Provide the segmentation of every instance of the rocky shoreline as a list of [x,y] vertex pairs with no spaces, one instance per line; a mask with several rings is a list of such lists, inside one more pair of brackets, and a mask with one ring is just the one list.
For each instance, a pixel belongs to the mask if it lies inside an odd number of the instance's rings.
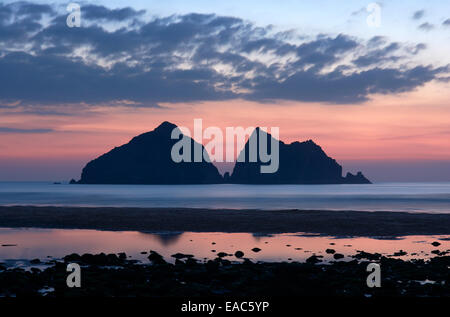
[[[125,253],[115,254],[71,254],[60,260],[51,260],[46,263],[48,267],[44,269],[33,267],[29,271],[19,268],[7,268],[0,264],[0,293],[1,297],[18,296],[74,297],[72,296],[134,297],[259,296],[320,296],[373,298],[382,297],[450,297],[450,256],[439,255],[427,261],[421,260],[406,261],[382,256],[383,255],[361,251],[353,255],[351,261],[341,261],[337,255],[331,263],[322,263],[320,256],[313,255],[304,262],[254,263],[244,257],[240,262],[232,262],[226,259],[227,254],[220,254],[216,259],[200,261],[190,255],[179,253],[172,255],[176,259],[174,264],[169,263],[158,253],[150,250],[147,263],[130,260]],[[81,268],[81,288],[69,288],[66,283],[68,263],[78,263]],[[370,262],[377,262],[381,268],[381,288],[369,288],[366,283],[368,274],[367,267]],[[30,262],[36,265],[45,264],[37,259]]]

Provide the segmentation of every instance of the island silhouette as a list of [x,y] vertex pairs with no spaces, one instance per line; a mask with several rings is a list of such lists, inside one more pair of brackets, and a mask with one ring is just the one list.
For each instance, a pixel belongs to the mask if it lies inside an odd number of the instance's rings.
[[[162,184],[219,184],[223,183],[244,184],[368,184],[372,183],[360,172],[355,175],[349,173],[343,178],[342,173],[342,166],[328,156],[321,148],[311,140],[304,142],[294,142],[288,145],[279,140],[279,169],[274,173],[260,173],[260,166],[265,164],[258,159],[255,163],[248,161],[250,139],[260,137],[264,135],[267,139],[269,152],[272,136],[256,127],[239,155],[246,160],[237,162],[231,175],[227,173],[222,177],[214,163],[203,160],[199,162],[174,162],[171,157],[172,146],[179,141],[171,138],[172,131],[178,127],[174,124],[166,121],[153,130],[135,137],[128,143],[115,148],[91,161],[84,167],[79,181],[72,180],[71,184]],[[204,152],[204,146],[191,139],[191,153],[195,153],[193,148],[199,145]]]
[[300,142],[297,141],[289,144],[279,141],[279,167],[276,173],[260,173],[260,166],[265,164],[258,159],[257,162],[250,162],[249,158],[251,139],[256,138],[253,143],[257,145],[259,151],[261,137],[267,141],[267,147],[270,153],[273,136],[257,127],[245,145],[239,156],[241,157],[241,162],[237,161],[232,172],[231,176],[225,176],[229,183],[246,184],[368,184],[372,183],[360,172],[355,175],[347,173],[346,177],[342,177],[342,166],[324,152],[321,147],[311,140]]

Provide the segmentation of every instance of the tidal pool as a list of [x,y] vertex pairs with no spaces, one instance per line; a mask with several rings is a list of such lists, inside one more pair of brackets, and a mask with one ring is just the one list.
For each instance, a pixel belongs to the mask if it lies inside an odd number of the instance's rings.
[[[268,235],[260,235],[248,233],[228,233],[214,232],[210,233],[184,232],[175,233],[171,232],[147,233],[132,231],[107,231],[74,229],[0,228],[0,262],[12,265],[25,265],[32,259],[39,259],[43,261],[50,259],[58,259],[72,253],[115,253],[124,252],[131,258],[147,263],[148,251],[153,250],[164,256],[167,261],[174,262],[173,254],[178,253],[191,254],[199,260],[216,258],[219,251],[231,254],[225,258],[233,261],[240,260],[233,255],[237,251],[242,251],[245,257],[255,261],[277,262],[282,261],[304,261],[313,254],[323,257],[324,262],[334,260],[328,248],[345,256],[342,260],[350,260],[352,255],[361,250],[372,253],[378,252],[386,256],[398,257],[404,260],[413,259],[425,259],[435,256],[432,250],[450,251],[450,236],[408,236],[392,238],[344,237],[321,236],[303,233],[292,233]],[[400,250],[406,251],[406,255],[400,256],[393,255]],[[254,247],[261,250],[257,252],[253,251]],[[438,241],[437,247],[431,244]]]

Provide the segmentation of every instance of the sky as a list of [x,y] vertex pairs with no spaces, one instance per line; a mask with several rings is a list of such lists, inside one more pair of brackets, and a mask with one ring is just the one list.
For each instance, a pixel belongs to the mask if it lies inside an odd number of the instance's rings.
[[67,27],[67,1],[0,2],[0,181],[56,181],[79,177],[83,166],[90,160],[144,132],[151,131],[164,120],[192,128],[194,119],[201,118],[204,126],[231,127],[280,127],[280,139],[287,143],[312,139],[349,172],[361,170],[373,181],[450,181],[450,2],[436,1],[252,1],[95,1],[79,2],[81,27]]

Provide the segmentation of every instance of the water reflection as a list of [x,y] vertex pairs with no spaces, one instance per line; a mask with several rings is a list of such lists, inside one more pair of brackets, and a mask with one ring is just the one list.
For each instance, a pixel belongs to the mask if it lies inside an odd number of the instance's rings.
[[[219,252],[233,254],[238,250],[244,252],[244,257],[257,261],[304,261],[313,254],[321,255],[325,261],[333,260],[333,254],[325,252],[328,248],[346,256],[345,260],[349,260],[349,256],[360,250],[373,253],[377,252],[389,257],[401,250],[408,253],[401,259],[421,258],[425,259],[436,255],[432,251],[450,251],[450,236],[409,236],[397,238],[382,239],[361,237],[356,238],[340,237],[327,237],[300,233],[268,235],[255,235],[248,233],[164,233],[118,232],[87,230],[41,229],[18,229],[0,228],[0,245],[10,245],[0,247],[0,261],[39,258],[43,261],[49,257],[59,258],[72,253],[112,253],[125,252],[132,258],[148,262],[144,253],[153,250],[161,254],[168,260],[174,260],[171,255],[179,252],[187,254],[192,254],[198,259],[215,258]],[[233,255],[226,258],[233,260],[238,260]],[[440,242],[437,246],[432,246],[431,242]],[[251,250],[255,248],[260,248],[259,253]]]
[[183,234],[182,232],[177,232],[157,233],[152,233],[138,232],[139,235],[142,235],[144,239],[147,239],[151,241],[156,240],[157,240],[164,246],[169,246],[175,243],[180,239]]

